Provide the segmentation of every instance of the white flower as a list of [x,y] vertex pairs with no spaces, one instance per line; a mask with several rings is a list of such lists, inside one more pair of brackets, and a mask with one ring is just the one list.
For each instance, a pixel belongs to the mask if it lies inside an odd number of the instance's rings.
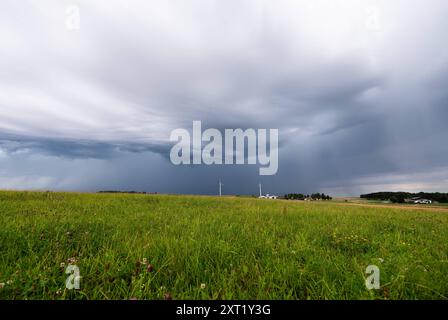
[[8,280],[6,283],[6,284],[10,285],[14,282],[12,280]]
[[64,268],[65,267],[65,263],[63,261],[60,265],[61,268]]
[[147,264],[147,258],[143,258],[142,264]]
[[382,258],[378,258],[378,259],[382,264],[384,261],[384,259]]
[[4,288],[5,287],[5,283],[0,283],[0,289]]
[[206,284],[205,283],[201,283],[201,287],[200,285],[201,289],[205,289],[206,288]]

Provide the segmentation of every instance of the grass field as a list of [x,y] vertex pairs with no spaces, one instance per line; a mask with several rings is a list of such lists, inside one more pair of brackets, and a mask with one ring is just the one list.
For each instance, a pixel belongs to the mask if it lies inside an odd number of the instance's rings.
[[[0,192],[0,299],[172,299],[448,299],[448,210],[428,210],[352,205],[328,202],[293,202],[250,199],[152,195],[50,193],[42,192],[5,192]],[[65,290],[65,267],[71,262],[78,266],[82,277],[79,290]],[[372,263],[381,269],[381,289],[368,291],[365,286],[365,268]]]

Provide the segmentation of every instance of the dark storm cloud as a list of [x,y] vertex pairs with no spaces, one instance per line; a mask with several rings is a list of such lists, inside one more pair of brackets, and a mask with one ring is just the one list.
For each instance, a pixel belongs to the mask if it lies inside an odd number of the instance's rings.
[[[94,190],[101,189],[136,189],[163,192],[216,193],[216,179],[224,179],[228,193],[256,193],[256,185],[261,181],[271,193],[328,191],[338,194],[351,194],[380,188],[417,190],[448,187],[447,148],[443,147],[448,137],[448,46],[447,5],[445,1],[342,1],[172,1],[46,1],[38,5],[32,1],[3,1],[0,5],[0,150],[0,187]],[[208,167],[204,166],[177,167],[168,162],[170,132],[177,128],[191,129],[193,120],[201,120],[204,128],[278,128],[280,132],[279,173],[272,177],[259,177],[257,168],[249,166]],[[80,9],[80,30],[66,29],[68,5]]]
[[110,142],[106,143],[94,141],[84,141],[65,139],[58,140],[54,139],[37,138],[29,137],[17,137],[11,136],[7,137],[3,136],[0,140],[0,147],[6,154],[36,153],[49,156],[69,158],[80,159],[108,159],[116,157],[120,152],[139,153],[149,152],[158,153],[165,156],[169,153],[169,145],[161,143],[157,144],[117,143]]

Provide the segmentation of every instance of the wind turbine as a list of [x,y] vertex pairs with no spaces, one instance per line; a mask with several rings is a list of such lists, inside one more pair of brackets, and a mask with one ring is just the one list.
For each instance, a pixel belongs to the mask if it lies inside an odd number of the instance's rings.
[[219,195],[221,198],[222,194],[222,187],[223,185],[220,179],[219,181]]

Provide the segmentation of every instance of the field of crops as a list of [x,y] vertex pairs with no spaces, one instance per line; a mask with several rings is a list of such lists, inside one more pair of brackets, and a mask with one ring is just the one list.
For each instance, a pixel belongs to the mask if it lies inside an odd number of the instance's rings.
[[[448,299],[448,211],[348,205],[331,202],[292,202],[237,198],[149,195],[54,193],[46,192],[4,192],[0,193],[0,299]],[[365,284],[365,270],[368,265],[377,265],[381,272],[381,290],[367,290]],[[66,268],[71,263],[80,268],[80,290],[66,290]]]

